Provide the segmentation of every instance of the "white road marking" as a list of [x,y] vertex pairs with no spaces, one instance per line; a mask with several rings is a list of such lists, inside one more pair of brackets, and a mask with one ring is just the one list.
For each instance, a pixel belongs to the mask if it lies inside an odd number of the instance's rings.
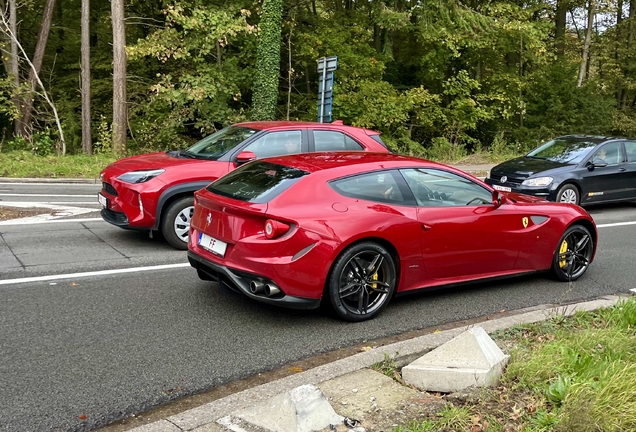
[[65,183],[61,182],[56,183],[36,182],[0,182],[0,185],[4,186],[6,185],[33,186],[31,185],[46,186],[54,186],[67,187],[72,186],[74,187],[79,186],[83,186],[92,187],[99,186],[102,184],[98,181],[93,183],[75,182],[69,182]]
[[36,224],[59,223],[63,223],[74,222],[78,223],[89,222],[106,222],[101,218],[78,218],[74,219],[62,219],[34,220],[24,221],[20,219],[9,220],[0,222],[0,226],[8,226],[27,225]]
[[602,228],[619,226],[632,225],[636,225],[636,221],[631,221],[633,222],[625,222],[615,223],[603,224],[599,224],[598,223],[597,228]]
[[636,288],[631,288],[633,289],[628,290],[634,294],[632,295],[636,295]]
[[70,197],[91,198],[96,198],[97,194],[84,195],[62,194],[31,194],[9,193],[0,193],[0,196],[15,197],[48,197],[46,198],[53,197]]
[[[4,221],[0,221],[0,226],[20,225],[29,224],[37,224],[57,221],[64,217],[75,216],[96,211],[94,208],[86,208],[45,203],[21,202],[8,202],[0,201],[1,206],[26,209],[31,208],[43,208],[50,209],[50,212],[33,216],[16,219],[11,219]],[[76,218],[72,221],[78,221]]]
[[161,270],[178,268],[189,267],[190,263],[181,263],[177,264],[173,264],[150,266],[130,268],[106,270],[90,272],[75,273],[34,277],[21,278],[4,280],[0,280],[0,285],[7,285],[25,283],[37,282],[64,279],[74,279],[95,276],[113,275],[116,274]]

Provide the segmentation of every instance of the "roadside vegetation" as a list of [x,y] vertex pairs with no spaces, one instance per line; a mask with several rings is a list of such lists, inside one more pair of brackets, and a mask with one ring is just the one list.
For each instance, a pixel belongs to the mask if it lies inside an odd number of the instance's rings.
[[[612,432],[636,430],[636,300],[632,298],[613,307],[592,312],[578,312],[570,317],[556,316],[545,322],[516,327],[495,333],[493,337],[500,347],[511,354],[511,360],[498,387],[477,390],[464,400],[454,399],[435,415],[397,427],[394,432],[460,431],[481,432],[519,431],[528,432],[563,431],[595,431]],[[390,357],[383,362],[374,368],[395,379],[396,365]]]
[[0,153],[0,177],[23,178],[27,177],[42,178],[98,178],[100,171],[117,158],[111,154],[98,154],[90,156],[84,155],[78,155],[59,157],[54,155],[40,156],[28,151],[13,151],[8,153]]
[[[0,177],[21,178],[29,177],[42,178],[97,178],[101,170],[118,158],[111,153],[96,153],[91,156],[80,154],[61,156],[49,153],[41,156],[31,150],[24,149],[5,152],[0,152]],[[479,164],[500,162],[522,154],[511,151],[503,146],[493,149],[494,151],[480,149],[467,156],[464,152],[457,153],[450,147],[437,146],[419,155],[438,162],[453,164]]]

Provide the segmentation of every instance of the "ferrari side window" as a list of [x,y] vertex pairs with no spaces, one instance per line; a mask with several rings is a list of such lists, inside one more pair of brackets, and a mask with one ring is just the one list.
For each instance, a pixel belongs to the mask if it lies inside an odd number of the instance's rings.
[[420,206],[452,206],[475,205],[491,205],[492,201],[492,195],[490,191],[469,179],[449,172],[435,169],[403,169],[400,170]]
[[392,173],[385,171],[379,171],[345,178],[333,181],[329,184],[339,193],[348,197],[386,203],[393,203],[397,204],[406,202],[404,197]]

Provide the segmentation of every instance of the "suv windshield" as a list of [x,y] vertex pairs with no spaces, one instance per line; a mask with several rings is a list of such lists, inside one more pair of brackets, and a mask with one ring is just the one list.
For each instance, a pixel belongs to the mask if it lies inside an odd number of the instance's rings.
[[228,126],[204,138],[186,150],[186,156],[212,160],[216,160],[245,140],[257,132],[257,130],[238,126]]
[[267,162],[255,161],[244,166],[228,174],[209,185],[206,189],[210,192],[236,199],[253,203],[267,203],[287,189],[301,178],[309,174],[309,172],[285,166]]
[[592,148],[596,147],[598,142],[585,141],[578,138],[572,138],[564,137],[549,141],[529,153],[527,156],[539,159],[543,159],[563,163],[576,164],[582,161],[587,155]]

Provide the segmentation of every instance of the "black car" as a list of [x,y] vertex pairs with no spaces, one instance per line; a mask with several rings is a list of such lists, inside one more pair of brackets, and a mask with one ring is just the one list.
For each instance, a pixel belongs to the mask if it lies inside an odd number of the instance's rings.
[[497,190],[517,192],[544,198],[551,201],[573,203],[581,205],[636,200],[636,139],[582,135],[569,135],[556,138],[545,143],[524,156],[504,162],[494,167],[485,181]]

